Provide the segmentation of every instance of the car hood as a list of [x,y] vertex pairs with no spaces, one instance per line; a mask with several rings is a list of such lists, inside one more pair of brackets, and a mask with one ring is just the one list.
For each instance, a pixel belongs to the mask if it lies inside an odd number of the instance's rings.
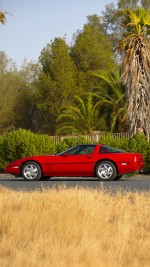
[[20,165],[24,162],[29,161],[36,161],[40,162],[46,159],[47,158],[53,157],[56,155],[42,155],[38,156],[29,156],[22,158],[10,163],[12,165]]

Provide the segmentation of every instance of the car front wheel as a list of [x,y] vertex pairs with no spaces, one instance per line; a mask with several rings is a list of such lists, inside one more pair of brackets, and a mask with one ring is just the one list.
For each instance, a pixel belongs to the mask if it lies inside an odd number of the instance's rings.
[[41,168],[38,163],[31,161],[28,162],[23,165],[21,173],[23,178],[26,180],[31,181],[36,181],[41,179],[42,175],[42,173]]
[[99,163],[98,163],[97,167],[96,165],[95,173],[97,177],[98,178],[100,179],[98,180],[106,181],[110,181],[115,180],[115,179],[117,175],[117,171],[115,166],[112,162],[108,161],[103,161]]

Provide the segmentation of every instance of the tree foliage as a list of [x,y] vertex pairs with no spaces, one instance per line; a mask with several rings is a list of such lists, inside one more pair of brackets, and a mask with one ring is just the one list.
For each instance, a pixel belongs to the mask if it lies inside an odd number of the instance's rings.
[[22,66],[19,72],[15,65],[8,57],[4,52],[0,52],[0,91],[1,95],[0,102],[0,131],[3,132],[8,131],[12,129],[16,129],[20,127],[27,129],[31,129],[34,131],[38,129],[34,127],[35,121],[35,114],[34,114],[36,102],[35,91],[36,89],[34,83],[37,76],[36,71],[37,67],[32,64],[27,64]]
[[54,41],[47,45],[43,50],[40,57],[41,70],[37,84],[39,93],[38,96],[39,108],[49,113],[49,122],[53,126],[52,132],[55,133],[55,129],[54,125],[57,117],[59,108],[63,107],[72,102],[73,96],[82,90],[83,80],[80,85],[78,80],[79,76],[76,70],[76,68],[69,54],[69,48],[64,40],[60,38],[55,38]]
[[124,33],[125,29],[122,26],[122,24],[124,20],[124,16],[122,11],[125,9],[136,10],[140,5],[143,9],[150,10],[150,1],[148,0],[119,0],[116,7],[114,3],[112,3],[108,5],[105,6],[105,10],[101,12],[103,13],[102,14],[101,18],[104,28],[109,36],[109,37],[113,43],[114,49],[114,50],[117,54],[117,46],[119,41]]
[[96,15],[86,17],[88,18],[88,23],[84,25],[83,31],[79,31],[75,37],[75,42],[71,50],[71,55],[78,68],[79,69],[85,72],[89,72],[87,71],[92,70],[103,69],[112,70],[114,67],[113,49],[110,40],[108,40],[106,32],[105,32],[102,24],[101,23],[100,19],[101,18]]
[[[124,70],[123,75],[123,79],[127,89],[127,98],[133,98],[128,101],[129,124],[133,126],[130,131],[133,135],[136,131],[137,127],[142,127],[148,136],[149,112],[148,114],[149,104],[149,41],[147,37],[149,33],[149,14],[150,4],[148,0],[118,0],[117,7],[112,3],[106,6],[101,16],[95,14],[87,16],[87,22],[82,29],[77,31],[70,47],[64,38],[56,38],[46,45],[42,50],[37,64],[30,63],[25,64],[18,70],[13,62],[6,57],[5,53],[0,52],[0,90],[1,94],[0,105],[0,131],[7,131],[13,128],[17,129],[20,127],[26,129],[30,129],[35,132],[46,133],[52,135],[56,135],[56,128],[57,124],[70,125],[70,129],[64,131],[67,133],[73,131],[72,125],[72,121],[65,117],[65,112],[70,112],[70,107],[81,111],[81,102],[86,109],[87,115],[90,109],[90,100],[91,102],[91,110],[99,102],[97,109],[95,109],[95,120],[99,123],[97,124],[91,122],[94,118],[88,115],[85,119],[88,129],[83,125],[83,132],[90,132],[96,130],[123,131],[127,131],[126,120],[126,101],[124,95],[124,87],[120,79],[119,70],[123,59],[123,64]],[[5,11],[0,11],[0,23],[4,23],[6,16]],[[143,15],[137,14],[137,8],[139,5],[145,8]],[[119,56],[117,48],[118,42],[121,38],[122,40],[119,45],[122,52]],[[92,96],[91,101],[89,95],[95,91],[98,96]],[[74,131],[82,132],[80,124],[80,129]],[[131,113],[131,107],[135,108]],[[125,16],[124,9],[127,10]],[[134,122],[138,120],[137,124]]]
[[141,0],[141,6],[145,9],[150,10],[150,1],[148,0]]
[[24,62],[24,63],[21,68],[18,72],[19,80],[20,81],[19,88],[14,104],[13,110],[15,121],[14,125],[16,129],[21,128],[27,129],[31,129],[33,131],[38,131],[40,126],[40,112],[37,112],[36,91],[37,91],[35,83],[38,73],[38,68],[37,64],[30,63]]
[[100,128],[99,105],[100,104],[99,100],[95,101],[94,102],[95,94],[91,93],[88,93],[81,97],[77,96],[74,97],[74,103],[71,105],[69,105],[64,108],[60,109],[60,115],[58,116],[57,123],[57,134],[69,134],[73,133],[82,134],[91,134],[93,131],[101,129]]
[[18,78],[17,73],[15,68],[4,52],[0,52],[0,96],[1,94],[0,101],[0,126],[1,130],[3,130],[8,129],[12,127],[14,123],[13,111],[13,107],[15,99],[17,93],[18,85]]
[[125,93],[125,89],[123,85],[121,79],[120,71],[113,73],[101,71],[100,70],[91,73],[93,76],[98,78],[99,80],[99,87],[98,87],[92,90],[96,91],[100,99],[100,113],[101,121],[105,122],[106,126],[105,130],[113,132],[119,132],[126,131],[127,129],[126,104]]

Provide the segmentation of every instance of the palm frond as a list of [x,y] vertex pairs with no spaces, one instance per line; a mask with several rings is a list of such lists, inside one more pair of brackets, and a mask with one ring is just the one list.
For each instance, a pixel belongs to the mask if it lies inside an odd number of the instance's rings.
[[0,11],[0,23],[4,24],[6,20],[6,17],[4,12],[2,11]]

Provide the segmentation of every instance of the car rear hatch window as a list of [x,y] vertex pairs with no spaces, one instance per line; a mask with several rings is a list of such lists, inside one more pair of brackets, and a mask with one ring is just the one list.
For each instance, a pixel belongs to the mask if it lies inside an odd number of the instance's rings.
[[102,154],[109,153],[121,153],[126,152],[120,149],[107,146],[103,145],[100,147],[100,149],[99,153],[101,154],[104,153]]

